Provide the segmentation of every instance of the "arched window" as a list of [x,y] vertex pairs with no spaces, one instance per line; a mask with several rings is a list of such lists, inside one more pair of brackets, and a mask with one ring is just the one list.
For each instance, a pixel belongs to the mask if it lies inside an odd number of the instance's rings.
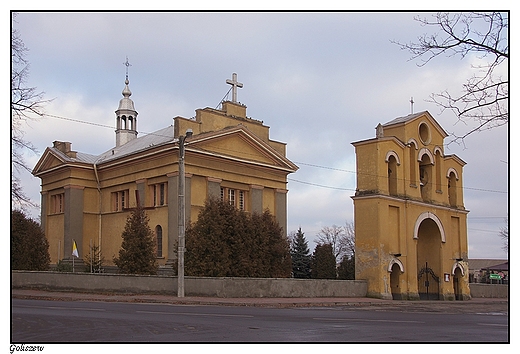
[[442,181],[441,163],[440,163],[442,159],[442,151],[439,150],[441,149],[437,147],[434,149],[435,155],[436,164],[435,169],[435,188],[437,192],[441,193],[442,191],[441,181]]
[[390,154],[387,159],[388,167],[388,186],[389,194],[394,196],[397,195],[397,170],[398,162],[394,154]]
[[[433,157],[429,151],[427,150],[422,149],[420,153],[419,170],[420,180],[421,196],[424,201],[431,201],[432,181],[432,173]],[[424,153],[420,154],[424,151]]]
[[159,225],[157,225],[155,229],[156,240],[157,244],[157,251],[156,253],[157,257],[162,257],[162,227]]
[[417,142],[414,139],[410,139],[407,144],[409,148],[409,152],[410,164],[409,162],[410,170],[410,177],[409,175],[410,182],[409,182],[411,186],[416,187],[417,187],[417,179],[416,166],[417,162],[416,161],[416,151],[418,148]]
[[455,170],[451,168],[448,171],[448,176],[447,174],[448,182],[448,197],[450,206],[455,207],[457,206],[457,183],[458,177]]

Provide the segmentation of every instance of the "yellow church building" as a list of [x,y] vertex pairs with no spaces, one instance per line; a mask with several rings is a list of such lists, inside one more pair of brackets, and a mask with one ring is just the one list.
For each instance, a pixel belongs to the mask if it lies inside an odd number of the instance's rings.
[[468,275],[467,211],[463,202],[463,167],[466,163],[455,155],[447,155],[444,151],[444,139],[448,135],[429,112],[424,111],[395,119],[385,124],[376,126],[376,138],[355,142],[357,183],[354,200],[354,219],[356,244],[355,265],[356,280],[367,280],[368,296],[387,299],[422,299],[461,300],[470,298]]
[[178,208],[179,158],[180,136],[186,137],[184,143],[186,223],[195,221],[208,196],[220,198],[247,212],[262,212],[267,209],[273,214],[286,234],[287,220],[287,176],[299,168],[286,158],[286,144],[269,139],[269,128],[260,121],[246,116],[246,106],[236,101],[236,89],[243,86],[234,78],[226,81],[233,89],[232,101],[224,101],[218,109],[209,108],[197,109],[194,118],[174,117],[172,126],[138,137],[136,109],[132,100],[127,76],[116,116],[115,146],[98,156],[73,151],[71,142],[56,141],[46,149],[33,170],[33,174],[41,179],[41,223],[49,243],[51,264],[71,257],[73,240],[77,243],[79,255],[85,257],[91,244],[99,245],[107,265],[113,265],[112,258],[118,254],[127,217],[139,202],[144,207],[157,242],[157,255],[159,266],[176,268],[179,227]]

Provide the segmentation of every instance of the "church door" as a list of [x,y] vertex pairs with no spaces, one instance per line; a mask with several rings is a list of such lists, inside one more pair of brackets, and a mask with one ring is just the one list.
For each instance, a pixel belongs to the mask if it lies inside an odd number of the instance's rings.
[[438,274],[440,274],[440,260],[441,238],[439,227],[432,219],[428,218],[421,222],[418,230],[417,241],[417,260],[418,282],[418,292],[421,300],[438,300],[440,291],[440,280]]
[[402,298],[401,291],[399,285],[399,280],[401,272],[400,268],[398,264],[394,263],[391,269],[390,280],[391,291],[393,300],[401,300]]

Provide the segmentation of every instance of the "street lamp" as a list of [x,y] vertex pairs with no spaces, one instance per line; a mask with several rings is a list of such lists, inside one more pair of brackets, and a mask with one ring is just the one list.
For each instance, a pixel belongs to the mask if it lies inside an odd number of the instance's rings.
[[185,139],[191,137],[193,133],[191,129],[186,130],[186,136],[179,136],[179,171],[178,194],[178,271],[178,297],[184,297],[184,263],[185,241],[185,168],[184,160],[185,158]]

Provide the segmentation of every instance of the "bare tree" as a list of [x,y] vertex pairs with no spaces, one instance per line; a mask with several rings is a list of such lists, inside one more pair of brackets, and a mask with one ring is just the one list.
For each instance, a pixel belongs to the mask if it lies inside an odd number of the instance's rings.
[[334,225],[330,227],[323,227],[317,235],[317,239],[315,242],[319,245],[330,244],[337,263],[341,261],[345,255],[350,256],[354,255],[354,240],[355,242],[353,224],[347,222],[345,226],[340,226]]
[[22,154],[26,151],[37,152],[37,150],[30,142],[25,140],[23,127],[28,119],[34,119],[38,116],[42,116],[42,106],[48,101],[43,101],[43,92],[38,93],[34,87],[27,87],[29,64],[26,58],[28,49],[21,38],[20,34],[14,27],[16,13],[12,13],[12,20],[11,54],[12,60],[11,66],[12,70],[11,77],[11,162],[12,166],[11,173],[11,195],[14,208],[24,209],[28,206],[34,206],[36,205],[24,192],[20,182],[20,174],[26,171],[31,172],[30,167],[28,167]]
[[509,246],[508,248],[509,242],[509,236],[508,219],[506,219],[506,226],[500,229],[499,236],[503,241],[503,250],[507,253],[509,250]]
[[347,222],[344,227],[345,231],[344,244],[345,244],[346,254],[347,256],[351,257],[355,255],[355,235],[354,226],[353,222]]
[[455,113],[459,121],[465,124],[472,124],[468,131],[460,135],[452,134],[452,141],[460,143],[469,135],[475,132],[493,128],[507,124],[509,119],[508,104],[508,60],[509,56],[508,37],[508,13],[494,12],[488,13],[466,12],[464,13],[438,13],[432,16],[431,20],[420,17],[414,17],[422,26],[435,28],[436,32],[418,37],[418,42],[405,44],[395,41],[391,41],[404,50],[408,50],[412,55],[411,60],[420,59],[419,66],[423,66],[438,56],[459,57],[463,59],[474,54],[479,60],[480,64],[472,66],[474,74],[463,83],[461,92],[455,95],[447,91],[431,95],[431,102],[436,103],[442,110],[450,110]]

